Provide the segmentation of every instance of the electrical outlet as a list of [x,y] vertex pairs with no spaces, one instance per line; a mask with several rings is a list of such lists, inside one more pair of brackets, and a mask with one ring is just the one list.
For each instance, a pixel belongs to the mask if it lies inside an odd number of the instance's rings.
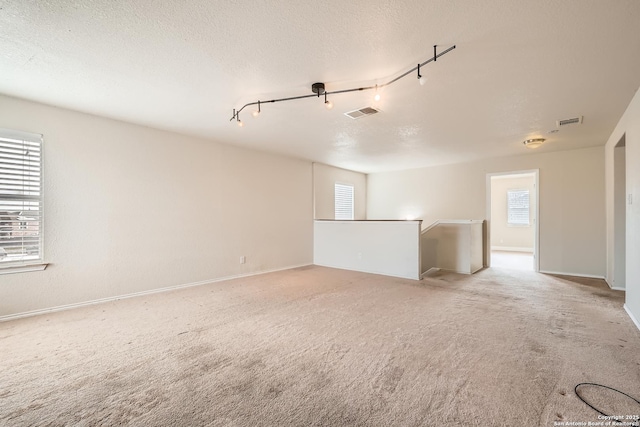
[[240,264],[245,264],[246,262],[246,258],[245,256],[241,256],[240,259]]

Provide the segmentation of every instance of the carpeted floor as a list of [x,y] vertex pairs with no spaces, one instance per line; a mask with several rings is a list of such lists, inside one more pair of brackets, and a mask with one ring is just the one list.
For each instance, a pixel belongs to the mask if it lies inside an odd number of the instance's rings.
[[534,254],[529,252],[497,251],[491,250],[491,265],[493,268],[521,270],[533,272],[534,270]]
[[[560,277],[510,270],[488,269],[470,276],[442,272],[419,282],[314,266],[96,305],[68,311],[0,323],[0,426],[116,425],[166,426],[548,426],[598,421],[598,414],[575,396],[573,387],[582,382],[602,383],[640,399],[640,333],[622,308],[624,292],[612,291],[600,280]],[[583,386],[580,393],[605,413],[619,415],[640,414],[640,405],[628,397],[595,386]]]

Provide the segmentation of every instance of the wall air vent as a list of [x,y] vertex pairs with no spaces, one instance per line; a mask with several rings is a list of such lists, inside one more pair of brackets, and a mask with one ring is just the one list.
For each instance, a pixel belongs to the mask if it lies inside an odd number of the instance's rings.
[[362,117],[371,115],[375,114],[379,112],[380,111],[372,107],[365,107],[360,109],[344,113],[344,114],[352,119],[357,119]]
[[556,121],[556,126],[559,127],[575,124],[582,124],[583,120],[583,116],[579,116],[574,118],[559,120]]

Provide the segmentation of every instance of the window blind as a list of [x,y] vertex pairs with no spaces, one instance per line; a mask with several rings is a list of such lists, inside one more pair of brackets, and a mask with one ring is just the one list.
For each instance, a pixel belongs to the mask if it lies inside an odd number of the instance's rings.
[[340,184],[336,183],[335,186],[335,220],[354,220],[354,187],[351,185]]
[[42,260],[42,223],[43,219],[42,204],[42,136],[4,129],[0,129],[0,264]]
[[529,190],[523,189],[519,189],[515,190],[507,190],[507,211],[508,209],[507,221],[509,225],[530,225],[530,215]]

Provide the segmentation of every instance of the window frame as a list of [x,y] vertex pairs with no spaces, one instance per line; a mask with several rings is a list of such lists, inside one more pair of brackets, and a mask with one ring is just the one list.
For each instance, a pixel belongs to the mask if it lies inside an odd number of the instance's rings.
[[[39,195],[35,196],[31,195],[17,194],[18,197],[12,198],[10,193],[0,193],[0,203],[20,200],[27,201],[32,201],[38,203],[38,212],[39,216],[37,236],[37,246],[38,250],[36,258],[11,260],[10,261],[0,260],[0,274],[4,274],[44,270],[47,265],[44,261],[44,153],[44,139],[42,134],[31,133],[10,129],[0,128],[0,139],[5,140],[14,140],[38,144],[39,152],[39,158],[38,171],[39,175],[38,188]],[[7,185],[11,185],[10,181]]]
[[[507,189],[507,226],[512,227],[531,227],[531,201],[530,190],[527,188],[516,188],[512,189]],[[512,206],[512,198],[511,194],[518,194],[516,193],[526,194],[526,207],[517,208]],[[527,222],[519,221],[515,218],[514,222],[511,217],[516,217],[519,211],[523,215],[525,208],[526,210],[526,218]],[[518,211],[512,212],[517,209]]]
[[[353,184],[341,182],[334,182],[334,219],[337,220],[352,221],[355,217],[355,187]],[[350,195],[351,199],[350,208],[350,218],[338,217],[339,212],[342,212],[342,209],[339,209],[339,195],[338,190],[340,186],[345,189],[350,188]]]

